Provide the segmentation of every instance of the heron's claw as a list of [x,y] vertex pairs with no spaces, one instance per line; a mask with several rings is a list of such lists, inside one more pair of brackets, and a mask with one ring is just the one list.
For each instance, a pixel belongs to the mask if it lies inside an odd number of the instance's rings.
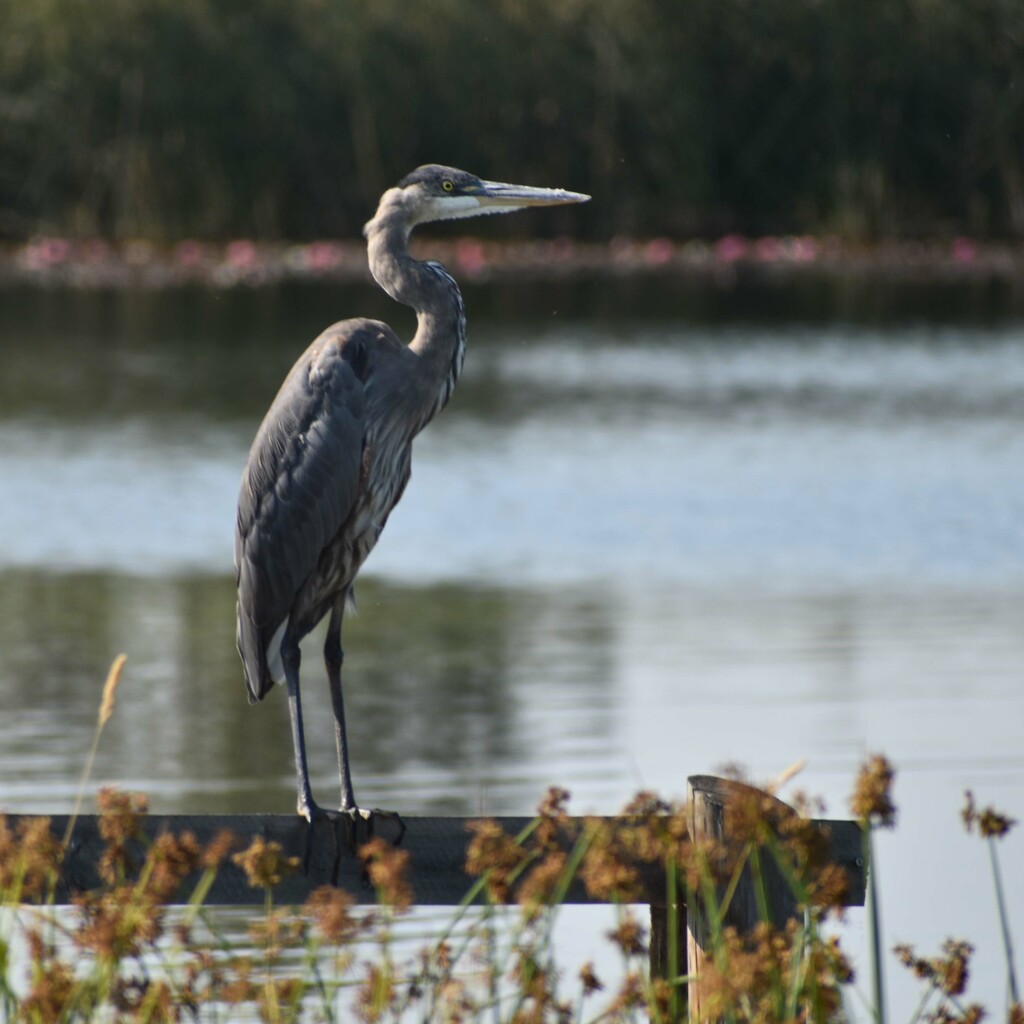
[[[375,837],[375,818],[391,819],[397,823],[398,832],[392,842],[395,847],[400,846],[406,831],[405,823],[397,812],[355,807],[350,809],[330,810],[315,805],[309,808],[300,809],[299,814],[307,820],[306,844],[304,860],[304,873],[309,876],[314,845],[317,822],[325,819],[332,823],[333,852],[329,876],[332,884],[337,885],[343,849],[352,858],[357,857],[358,848]],[[360,836],[362,827],[366,831]]]
[[397,833],[391,841],[392,846],[397,847],[401,846],[406,830],[406,824],[398,812],[373,808],[361,812],[367,821],[368,829],[368,838],[372,839],[375,835],[375,819],[379,819],[393,821],[397,828]]

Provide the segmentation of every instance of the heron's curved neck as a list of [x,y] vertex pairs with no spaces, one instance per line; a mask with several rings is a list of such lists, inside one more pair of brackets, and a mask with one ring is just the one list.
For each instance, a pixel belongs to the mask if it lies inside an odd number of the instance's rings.
[[466,321],[461,294],[455,281],[440,264],[415,260],[408,252],[408,242],[411,226],[403,210],[390,210],[384,202],[366,228],[370,272],[378,283],[394,300],[414,308],[419,325],[410,347],[423,361],[425,385],[434,392],[428,418],[437,413],[447,402],[461,373],[466,340]]

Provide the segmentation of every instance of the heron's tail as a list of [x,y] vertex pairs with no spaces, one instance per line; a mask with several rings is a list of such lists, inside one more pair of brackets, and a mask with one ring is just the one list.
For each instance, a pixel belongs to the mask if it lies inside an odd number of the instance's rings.
[[272,687],[274,680],[267,658],[267,645],[264,633],[245,613],[242,609],[238,607],[236,641],[239,653],[243,664],[249,703],[253,704],[263,699]]

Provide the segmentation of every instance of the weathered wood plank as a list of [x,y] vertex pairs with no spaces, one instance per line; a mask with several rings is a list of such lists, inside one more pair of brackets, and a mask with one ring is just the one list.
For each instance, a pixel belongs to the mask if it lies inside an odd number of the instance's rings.
[[[752,797],[759,801],[769,800],[779,821],[798,814],[793,808],[764,792],[735,781],[711,776],[693,776],[688,779],[688,830],[692,842],[710,841],[725,848],[736,844],[736,839],[727,833],[725,808],[729,801]],[[824,831],[829,841],[830,860],[845,869],[847,879],[846,906],[864,906],[866,879],[860,827],[856,822],[815,819],[813,824]],[[712,942],[712,933],[702,900],[698,898],[696,906],[688,908],[685,923],[686,961],[691,980],[688,993],[690,1020],[708,1021],[703,1003],[700,978],[707,952]],[[796,914],[795,896],[772,857],[764,857],[761,863],[761,874],[768,917],[774,926],[781,927]],[[731,898],[722,923],[746,932],[762,919],[754,876],[748,863]]]
[[[403,817],[406,830],[400,845],[410,853],[412,881],[416,903],[426,906],[451,906],[461,903],[474,881],[464,870],[471,833],[468,826],[476,817]],[[167,830],[176,836],[190,830],[203,845],[225,829],[237,837],[237,849],[242,850],[256,837],[279,843],[285,855],[306,860],[308,833],[306,823],[295,815],[150,815],[141,818],[144,835],[149,842]],[[275,889],[274,898],[278,904],[301,904],[316,887],[334,882],[361,903],[375,903],[375,894],[356,858],[348,851],[343,836],[336,842],[334,829],[325,821],[316,824],[307,870],[288,877]],[[103,848],[96,815],[81,815],[76,822],[56,900],[65,904],[75,892],[86,891],[99,885],[96,866]],[[212,905],[253,905],[262,902],[263,892],[248,886],[242,869],[227,860],[220,870],[205,903]],[[854,862],[860,857],[859,831],[853,822],[829,822],[828,826],[837,858],[860,881],[851,894],[850,905],[863,905],[864,873]],[[645,870],[642,903],[664,904],[665,884],[657,872]],[[520,833],[533,819],[523,817],[500,817],[495,819],[510,836]],[[565,902],[569,904],[593,903],[579,882],[570,889]],[[396,823],[387,819],[378,819],[377,834],[392,840],[397,833]],[[67,816],[51,816],[51,831],[62,838],[68,822]],[[180,895],[184,902],[191,891],[189,879]],[[583,827],[584,819],[571,819],[576,830]],[[13,827],[23,816],[7,815]],[[612,824],[618,819],[603,819]]]

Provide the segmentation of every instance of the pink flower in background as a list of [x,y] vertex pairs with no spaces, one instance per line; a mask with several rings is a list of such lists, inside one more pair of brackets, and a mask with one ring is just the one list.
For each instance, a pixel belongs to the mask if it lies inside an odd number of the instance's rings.
[[483,245],[476,239],[460,239],[456,244],[456,260],[460,270],[470,276],[476,276],[485,268],[487,263],[486,255]]
[[974,261],[977,255],[977,247],[974,241],[965,237],[958,237],[953,240],[951,252],[953,260],[959,263],[969,263]]
[[315,273],[322,273],[336,268],[342,262],[342,255],[341,248],[336,243],[325,241],[315,241],[304,246],[302,250],[302,261],[306,269]]
[[194,267],[203,263],[207,256],[207,247],[198,241],[192,240],[184,240],[177,245],[173,252],[173,258],[175,262],[184,267]]
[[722,237],[714,246],[714,254],[716,259],[725,262],[733,262],[742,258],[747,254],[748,243],[743,237],[735,234],[731,234]]
[[669,262],[675,254],[675,245],[669,238],[656,238],[649,241],[644,248],[644,261],[649,266],[660,266]]
[[96,238],[88,240],[81,245],[80,250],[80,257],[83,262],[93,264],[107,262],[112,256],[112,251],[111,247],[105,240]]
[[227,245],[225,251],[225,262],[231,267],[237,269],[249,269],[255,267],[259,261],[259,255],[256,245],[250,240],[234,240]]
[[68,261],[72,253],[72,246],[68,240],[61,238],[42,238],[28,244],[23,251],[23,260],[30,267],[34,269],[45,269],[59,265]]
[[810,262],[816,259],[819,252],[818,240],[810,236],[800,236],[788,239],[787,242],[790,258],[797,262]]
[[774,262],[780,259],[783,255],[783,244],[779,239],[773,236],[766,236],[756,240],[754,244],[754,254],[757,259],[764,262]]

